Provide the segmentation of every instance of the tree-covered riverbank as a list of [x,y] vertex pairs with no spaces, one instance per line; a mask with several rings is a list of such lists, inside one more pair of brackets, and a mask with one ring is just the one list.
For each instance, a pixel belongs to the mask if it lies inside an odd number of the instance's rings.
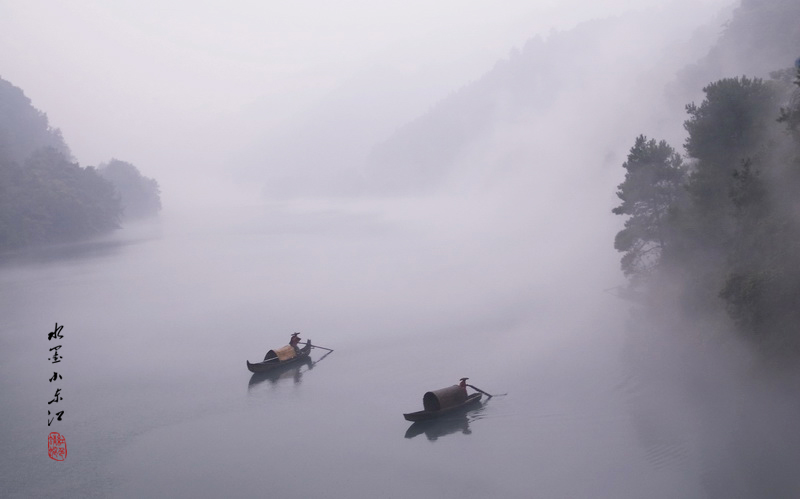
[[23,91],[5,80],[0,79],[0,251],[22,248],[37,245],[78,240],[114,231],[126,218],[138,218],[155,215],[160,209],[160,191],[156,181],[142,176],[133,164],[113,160],[97,169],[91,166],[83,167],[73,161],[70,151],[59,130],[50,126],[46,114],[34,107]]

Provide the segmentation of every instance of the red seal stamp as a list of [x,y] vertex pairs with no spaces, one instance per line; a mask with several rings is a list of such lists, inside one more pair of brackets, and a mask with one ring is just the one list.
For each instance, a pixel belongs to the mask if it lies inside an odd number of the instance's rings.
[[67,448],[65,438],[57,432],[51,432],[48,437],[48,454],[50,458],[59,461],[65,460],[67,453]]

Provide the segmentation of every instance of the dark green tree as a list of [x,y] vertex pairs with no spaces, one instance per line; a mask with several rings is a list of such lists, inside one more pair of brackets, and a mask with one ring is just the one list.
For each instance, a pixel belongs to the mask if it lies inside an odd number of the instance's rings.
[[71,163],[58,152],[52,149],[45,149],[33,154],[25,164],[25,169],[35,179],[34,194],[35,204],[41,208],[42,218],[42,227],[46,229],[49,239],[58,241],[75,239],[95,235],[117,228],[121,210],[119,200],[111,184],[98,175],[97,171],[92,167],[82,168],[76,163]]
[[686,172],[680,155],[664,141],[648,140],[644,135],[640,135],[631,149],[626,162],[622,165],[626,170],[625,181],[618,186],[617,196],[621,199],[622,203],[611,211],[615,214],[628,216],[623,229],[615,237],[615,248],[624,254],[621,260],[622,271],[627,275],[645,275],[657,265],[670,240],[670,222],[675,210],[685,194],[683,185],[686,177]]
[[[789,131],[794,135],[795,139],[800,141],[800,92],[794,92],[787,107],[782,107],[778,121],[786,124]],[[800,58],[798,58],[795,64],[795,78],[794,83],[800,90]]]
[[62,137],[60,130],[50,127],[46,114],[33,107],[30,100],[19,88],[0,78],[0,161],[17,163],[21,165],[34,151],[46,147],[53,148],[66,157],[70,158],[70,152]]
[[[744,332],[772,351],[800,353],[800,334],[797,329],[800,319],[800,308],[797,301],[800,294],[800,221],[797,216],[796,192],[800,185],[798,166],[800,166],[800,142],[797,133],[797,120],[800,97],[800,89],[787,98],[790,106],[781,110],[778,121],[785,123],[788,134],[780,135],[768,144],[776,153],[770,156],[769,161],[757,170],[749,160],[735,172],[730,196],[736,228],[732,238],[727,260],[728,274],[719,296],[725,301],[728,312]],[[800,88],[800,76],[795,83]]]
[[93,167],[83,168],[67,160],[60,151],[50,148],[46,148],[33,153],[22,167],[8,161],[0,164],[0,249],[12,249],[30,245],[70,241],[101,234],[117,228],[121,210],[119,200],[111,184],[100,176]]
[[780,93],[777,85],[758,79],[741,78],[725,78],[703,88],[707,98],[699,105],[689,104],[686,108],[690,118],[683,125],[689,134],[685,144],[686,152],[694,161],[687,187],[691,200],[692,210],[688,227],[697,250],[718,256],[719,251],[724,251],[730,242],[735,222],[731,217],[733,209],[730,196],[734,181],[734,172],[751,159],[759,158],[763,162],[770,152],[770,139],[777,135],[777,124],[775,120],[779,109]]

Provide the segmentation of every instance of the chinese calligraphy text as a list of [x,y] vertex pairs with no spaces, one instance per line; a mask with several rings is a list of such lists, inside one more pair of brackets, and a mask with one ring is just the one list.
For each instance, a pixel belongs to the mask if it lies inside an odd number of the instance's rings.
[[[51,459],[62,461],[66,458],[67,450],[65,438],[59,432],[51,432],[48,437],[48,455]],[[58,354],[63,345],[59,344],[49,348],[51,355],[48,359],[53,364],[60,363],[63,359],[63,355]],[[48,341],[57,340],[62,340],[64,337],[62,333],[63,327],[55,323],[54,330],[47,335]],[[52,412],[48,409],[48,426],[52,425],[54,421],[61,421],[65,411],[63,410]],[[56,387],[53,398],[48,402],[48,406],[58,403],[63,400],[62,391],[61,387]],[[62,375],[54,371],[52,376],[48,380],[50,383],[64,379]]]

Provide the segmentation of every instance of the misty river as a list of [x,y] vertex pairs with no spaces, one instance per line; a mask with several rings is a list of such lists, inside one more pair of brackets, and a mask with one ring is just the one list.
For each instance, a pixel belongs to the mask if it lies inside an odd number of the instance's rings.
[[[781,425],[789,410],[768,419],[741,411],[752,404],[722,389],[707,392],[707,384],[740,383],[722,367],[709,365],[697,345],[635,328],[633,305],[605,291],[621,282],[610,238],[597,236],[587,227],[585,239],[558,237],[563,227],[518,224],[513,216],[495,219],[483,210],[413,202],[383,209],[358,205],[265,206],[164,216],[157,224],[127,228],[107,239],[7,256],[0,266],[0,349],[3,497],[70,497],[481,498],[644,498],[749,497],[765,483],[775,491],[798,490],[791,459],[781,459],[781,434],[752,433],[753,427]],[[411,426],[401,414],[422,409],[422,393],[457,383],[460,377],[494,395],[478,409],[423,427]],[[244,361],[260,361],[268,349],[286,345],[292,331],[334,351],[312,350],[311,361],[274,376],[252,376]],[[61,463],[48,458],[45,444],[50,431],[62,433],[69,453]],[[61,363],[51,364],[47,333],[62,324]],[[56,383],[47,381],[58,370],[61,401],[50,406]],[[45,423],[57,404],[64,420]],[[612,221],[598,232],[613,234]],[[738,419],[719,419],[720,414],[738,414]]]

